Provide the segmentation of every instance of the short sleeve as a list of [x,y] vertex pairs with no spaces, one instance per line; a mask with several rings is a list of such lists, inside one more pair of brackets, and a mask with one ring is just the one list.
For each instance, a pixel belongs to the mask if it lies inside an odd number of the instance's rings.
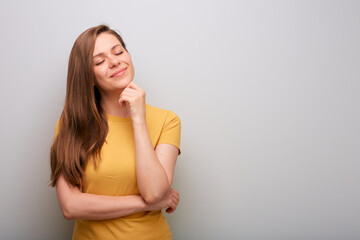
[[168,112],[168,113],[159,138],[158,144],[163,143],[171,144],[172,145],[176,146],[179,150],[179,156],[181,153],[180,143],[181,133],[181,123],[180,119],[176,114],[171,111]]
[[55,127],[54,138],[54,140],[57,136],[59,132],[59,121],[61,120],[58,120]]

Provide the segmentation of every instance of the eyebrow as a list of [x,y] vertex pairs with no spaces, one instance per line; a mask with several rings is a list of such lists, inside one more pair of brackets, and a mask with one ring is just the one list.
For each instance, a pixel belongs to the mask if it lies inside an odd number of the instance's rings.
[[[120,46],[123,46],[121,44],[117,44],[115,45],[110,49],[113,50],[117,47]],[[94,59],[95,57],[105,54],[102,52],[100,53],[99,53],[93,56]]]

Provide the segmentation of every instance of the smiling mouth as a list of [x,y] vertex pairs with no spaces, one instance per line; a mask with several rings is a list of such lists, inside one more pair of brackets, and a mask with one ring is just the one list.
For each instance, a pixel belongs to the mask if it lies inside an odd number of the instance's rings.
[[122,68],[120,69],[111,75],[110,78],[122,76],[125,72],[127,69],[128,68]]

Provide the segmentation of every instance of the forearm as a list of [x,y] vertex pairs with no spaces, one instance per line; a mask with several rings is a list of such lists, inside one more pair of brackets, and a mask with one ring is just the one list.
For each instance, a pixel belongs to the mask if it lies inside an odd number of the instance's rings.
[[59,178],[56,189],[59,203],[64,216],[67,219],[99,220],[103,220],[122,217],[144,211],[147,211],[148,206],[140,195],[120,196],[110,196],[82,193],[79,189],[68,184],[63,178]]
[[133,123],[134,137],[135,144],[136,164],[136,170],[138,187],[142,197],[148,202],[155,202],[162,198],[170,188],[170,184],[165,170],[158,159],[156,155],[149,136],[147,127],[145,122],[140,123]]
[[78,199],[69,203],[68,208],[67,218],[70,219],[97,220],[102,220],[111,219],[115,218],[122,217],[140,212],[145,210],[145,203],[140,195],[124,196],[109,196],[90,194],[83,193]]

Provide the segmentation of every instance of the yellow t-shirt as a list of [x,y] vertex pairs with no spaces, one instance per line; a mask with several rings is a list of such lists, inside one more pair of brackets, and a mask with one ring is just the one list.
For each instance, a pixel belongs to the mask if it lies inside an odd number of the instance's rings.
[[[135,150],[133,130],[131,118],[123,118],[110,115],[107,114],[109,131],[101,151],[101,159],[96,169],[92,160],[89,160],[85,170],[85,175],[82,179],[83,187],[83,192],[88,193],[104,195],[117,196],[136,195],[140,194],[137,185],[135,165]],[[127,216],[109,220],[76,220],[73,235],[73,239],[78,240],[86,239],[113,240],[123,239],[130,240],[166,240],[171,239],[171,232],[163,213],[160,211],[142,212]],[[181,123],[179,117],[171,111],[157,108],[146,103],[146,119],[149,135],[154,149],[157,144],[164,143],[172,144],[178,148],[180,153],[180,145]]]

